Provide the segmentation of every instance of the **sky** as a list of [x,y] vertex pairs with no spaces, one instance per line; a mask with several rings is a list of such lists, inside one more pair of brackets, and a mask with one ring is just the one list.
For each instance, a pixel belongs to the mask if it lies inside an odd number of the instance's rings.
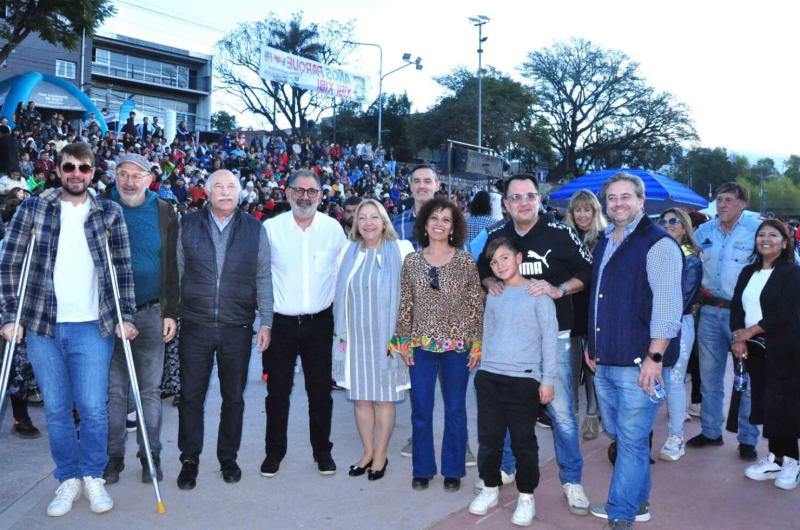
[[[484,27],[483,63],[524,82],[518,70],[529,52],[578,36],[605,48],[621,50],[640,64],[640,72],[654,89],[669,92],[689,107],[702,147],[721,147],[754,159],[766,156],[774,158],[779,169],[789,154],[800,154],[800,67],[796,66],[800,48],[800,3],[792,0],[729,1],[709,0],[636,1],[606,0],[558,2],[493,0],[489,1],[304,0],[276,3],[254,0],[238,0],[223,10],[218,0],[113,0],[119,12],[101,29],[211,55],[214,43],[240,22],[263,19],[271,10],[284,20],[302,10],[305,23],[355,20],[354,40],[382,45],[384,73],[402,65],[403,52],[422,57],[423,71],[408,67],[384,79],[384,93],[408,93],[415,111],[428,109],[444,93],[433,78],[450,73],[457,65],[476,70],[478,31],[467,18],[483,14],[491,19]],[[379,56],[377,48],[357,47],[345,60],[342,68],[373,76],[372,98],[377,96]],[[212,111],[240,112],[235,102],[216,91],[212,97]],[[256,127],[264,125],[256,119],[239,116],[239,123]]]

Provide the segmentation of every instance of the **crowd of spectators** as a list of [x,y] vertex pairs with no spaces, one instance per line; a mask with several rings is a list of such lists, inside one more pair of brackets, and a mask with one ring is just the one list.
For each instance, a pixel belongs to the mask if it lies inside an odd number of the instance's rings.
[[[374,149],[370,141],[335,143],[323,139],[288,137],[275,133],[227,133],[217,135],[213,141],[201,140],[197,134],[189,131],[183,121],[178,124],[174,138],[168,139],[158,117],[144,117],[139,120],[133,111],[117,133],[115,123],[104,135],[93,112],[86,120],[69,122],[58,111],[44,118],[31,101],[24,109],[20,103],[13,124],[1,123],[0,128],[8,138],[0,141],[7,163],[0,167],[0,195],[9,199],[6,210],[13,213],[17,203],[29,195],[60,185],[55,166],[56,155],[66,143],[81,142],[91,145],[97,159],[93,188],[101,194],[114,182],[114,170],[119,157],[126,153],[139,153],[152,161],[154,177],[152,188],[161,198],[173,202],[181,213],[202,207],[206,202],[205,178],[216,169],[229,169],[240,179],[242,186],[240,202],[242,208],[262,221],[288,209],[285,193],[286,180],[293,170],[308,169],[319,175],[323,191],[320,210],[341,221],[345,202],[349,197],[373,198],[381,202],[391,216],[402,213],[411,202],[407,179],[409,167],[396,161],[392,152],[379,145]],[[466,210],[466,195],[459,194],[456,200]]]

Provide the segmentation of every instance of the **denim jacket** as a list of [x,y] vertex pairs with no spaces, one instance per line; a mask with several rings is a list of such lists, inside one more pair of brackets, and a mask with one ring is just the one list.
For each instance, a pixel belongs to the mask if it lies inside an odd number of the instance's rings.
[[703,264],[703,273],[702,286],[710,291],[713,296],[728,300],[732,299],[734,288],[741,270],[752,261],[752,257],[756,232],[761,223],[759,219],[747,215],[743,213],[730,232],[726,235],[721,231],[719,219],[715,219],[700,226],[695,233],[696,240],[702,252]]

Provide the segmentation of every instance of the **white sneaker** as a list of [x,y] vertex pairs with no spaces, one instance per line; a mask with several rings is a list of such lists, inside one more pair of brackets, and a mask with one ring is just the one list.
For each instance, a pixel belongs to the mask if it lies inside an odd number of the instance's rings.
[[800,463],[796,460],[786,456],[783,456],[783,463],[780,472],[775,480],[774,485],[778,488],[786,490],[792,490],[796,488],[800,482]]
[[470,504],[468,509],[469,513],[476,515],[486,515],[489,509],[494,507],[498,504],[499,494],[499,487],[484,487]]
[[701,417],[701,405],[700,403],[694,404],[694,403],[689,405],[687,411],[689,416],[700,417]]
[[659,458],[666,461],[678,461],[685,453],[685,441],[683,437],[676,435],[670,435],[664,444],[660,451]]
[[63,516],[71,510],[73,504],[80,496],[82,489],[82,483],[77,477],[63,481],[57,489],[53,501],[47,506],[47,515],[53,517]]
[[107,492],[104,486],[105,480],[101,478],[88,477],[83,477],[84,487],[84,494],[89,501],[92,512],[97,513],[103,513],[112,509],[114,505],[113,501]]
[[[504,486],[513,483],[515,480],[515,473],[508,474],[501,470],[501,485]],[[480,479],[474,484],[473,492],[478,495],[485,486],[484,480]]]
[[589,511],[590,503],[585,493],[581,484],[575,483],[567,483],[562,486],[568,503],[568,509],[572,514],[579,515],[588,515]]
[[762,457],[758,462],[747,467],[745,471],[746,477],[755,480],[760,481],[776,479],[783,468],[775,463],[775,456],[773,453],[769,453],[767,457]]
[[526,494],[520,493],[518,499],[517,505],[512,517],[511,523],[518,526],[527,526],[531,524],[535,515],[535,502],[533,494]]

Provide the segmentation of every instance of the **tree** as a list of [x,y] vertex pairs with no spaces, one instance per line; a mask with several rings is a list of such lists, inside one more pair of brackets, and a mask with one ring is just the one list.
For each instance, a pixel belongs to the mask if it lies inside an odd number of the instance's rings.
[[788,159],[784,161],[784,176],[792,180],[796,185],[800,185],[800,156],[796,155],[791,155]]
[[210,122],[212,130],[225,133],[237,130],[236,116],[230,114],[225,111],[217,111],[211,115]]
[[37,32],[42,40],[54,45],[60,45],[69,50],[76,49],[84,32],[87,37],[91,37],[104,20],[114,14],[116,10],[109,0],[6,0],[0,4],[0,8],[5,7],[5,13],[0,13],[0,42],[4,42],[0,48],[0,65],[4,62],[14,49],[18,45],[33,32]]
[[263,21],[243,23],[217,43],[215,65],[222,89],[235,97],[243,104],[243,109],[263,117],[276,131],[281,130],[278,119],[282,118],[287,121],[293,135],[299,136],[307,130],[311,116],[316,112],[316,117],[327,108],[330,101],[329,97],[285,84],[263,80],[259,76],[261,46],[267,46],[325,64],[337,63],[345,50],[352,46],[345,43],[352,36],[352,22],[343,24],[332,20],[323,25],[311,24],[304,27],[301,13],[294,14],[289,21],[282,21],[271,12]]
[[[726,182],[734,181],[739,176],[743,176],[738,172],[741,167],[737,164],[738,158],[729,156],[725,148],[693,148],[677,160],[676,169],[672,176],[681,182],[685,183],[701,195],[711,197],[717,187]],[[749,166],[744,158],[745,164],[749,173]]]
[[[534,160],[546,159],[550,154],[547,132],[536,119],[533,108],[536,99],[529,89],[489,66],[482,75],[482,127],[483,145],[505,155],[513,152],[515,157],[525,157],[528,152]],[[450,74],[436,79],[448,92],[418,122],[414,132],[418,147],[440,148],[449,138],[472,144],[477,136],[477,76],[464,68],[457,68]]]
[[529,54],[521,69],[523,76],[531,80],[537,100],[536,109],[543,113],[551,127],[552,146],[560,155],[561,159],[551,174],[556,178],[563,176],[578,176],[587,169],[607,165],[638,165],[651,169],[659,167],[680,144],[697,139],[687,108],[667,93],[657,92],[646,84],[638,71],[639,65],[620,51],[603,49],[584,39],[574,39]]

